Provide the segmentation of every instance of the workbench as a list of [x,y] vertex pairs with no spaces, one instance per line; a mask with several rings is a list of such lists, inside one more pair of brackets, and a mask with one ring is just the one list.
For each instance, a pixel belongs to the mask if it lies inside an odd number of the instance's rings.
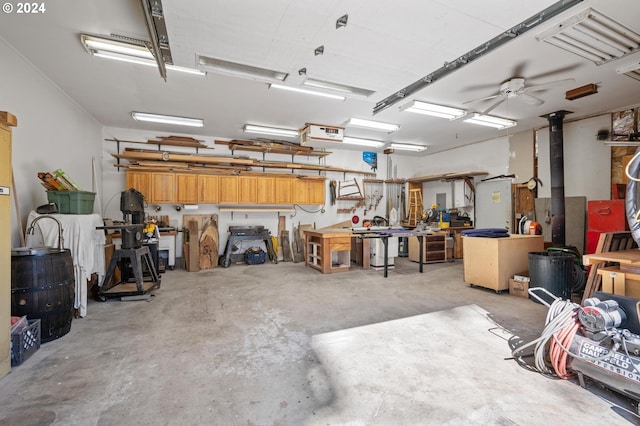
[[640,298],[640,249],[634,247],[634,249],[591,254],[583,255],[583,265],[592,265],[603,262],[612,262],[619,265],[608,266],[599,268],[596,273],[602,277],[602,286],[601,291],[608,293],[621,295],[636,298]]
[[325,274],[343,272],[348,272],[350,265],[351,238],[355,237],[365,240],[376,238],[382,239],[384,246],[384,277],[388,277],[388,237],[417,237],[419,242],[419,272],[423,273],[423,237],[430,235],[430,232],[405,229],[393,229],[357,231],[346,229],[329,229],[305,230],[305,244],[306,250],[305,265],[317,269]]

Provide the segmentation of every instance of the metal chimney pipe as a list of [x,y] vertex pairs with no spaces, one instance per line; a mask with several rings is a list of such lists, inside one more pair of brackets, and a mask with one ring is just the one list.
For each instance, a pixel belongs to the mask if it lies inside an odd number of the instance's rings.
[[565,229],[565,206],[564,173],[563,138],[563,120],[565,116],[572,112],[561,110],[544,116],[549,121],[550,149],[550,168],[551,190],[551,212],[552,242],[554,247],[562,247],[566,246]]

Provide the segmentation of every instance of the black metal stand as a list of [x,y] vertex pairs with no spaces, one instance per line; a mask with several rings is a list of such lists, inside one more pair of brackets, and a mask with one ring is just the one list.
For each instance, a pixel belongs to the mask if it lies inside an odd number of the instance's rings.
[[[102,285],[98,293],[98,300],[103,301],[110,297],[137,296],[147,294],[151,289],[160,287],[160,279],[156,269],[149,249],[146,245],[142,247],[126,249],[117,249],[112,257]],[[119,265],[122,277],[126,276],[125,269],[125,260],[129,260],[135,279],[135,284],[123,280],[109,287],[108,286],[115,270],[116,265]],[[151,281],[145,281],[143,273],[143,264],[147,267],[151,277]]]
[[269,230],[262,230],[246,235],[237,235],[232,230],[226,245],[224,257],[220,260],[220,265],[226,268],[230,266],[231,262],[232,249],[235,243],[239,241],[243,241],[252,240],[257,241],[262,240],[266,243],[267,252],[271,261],[276,264],[278,263],[277,256],[273,247],[272,239]]

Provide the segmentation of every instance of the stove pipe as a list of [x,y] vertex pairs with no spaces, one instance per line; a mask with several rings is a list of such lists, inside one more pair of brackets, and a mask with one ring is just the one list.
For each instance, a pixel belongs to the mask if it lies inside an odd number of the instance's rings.
[[549,120],[550,144],[550,168],[551,190],[551,218],[552,242],[554,247],[564,247],[566,244],[565,231],[565,203],[564,180],[563,136],[563,120],[565,115],[571,112],[562,110],[543,116]]

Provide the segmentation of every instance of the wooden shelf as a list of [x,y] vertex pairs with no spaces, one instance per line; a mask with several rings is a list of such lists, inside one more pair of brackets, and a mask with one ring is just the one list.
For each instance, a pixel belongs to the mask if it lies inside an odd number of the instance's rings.
[[234,151],[257,152],[275,154],[280,154],[296,156],[300,156],[317,157],[321,158],[332,154],[332,152],[324,151],[317,151],[303,147],[298,147],[293,145],[289,147],[285,145],[281,146],[275,146],[268,143],[258,144],[260,143],[248,144],[244,141],[240,142],[228,141],[215,141],[216,144],[222,144],[227,145],[232,152]]

